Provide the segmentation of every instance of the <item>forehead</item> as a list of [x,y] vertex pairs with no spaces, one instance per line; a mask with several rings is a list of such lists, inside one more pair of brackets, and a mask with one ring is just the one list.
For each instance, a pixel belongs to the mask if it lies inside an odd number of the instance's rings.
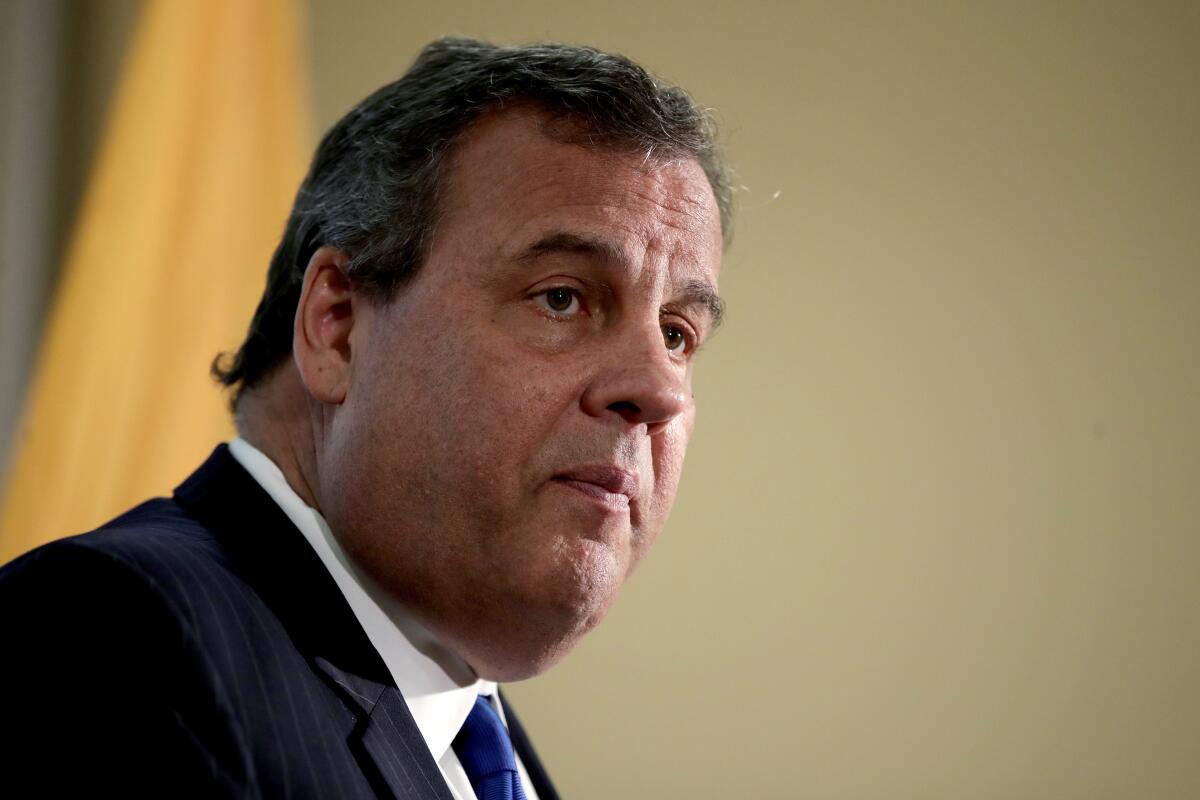
[[519,108],[485,114],[460,136],[449,158],[439,197],[435,244],[449,237],[475,248],[513,257],[546,233],[565,233],[605,243],[631,263],[643,263],[649,258],[667,259],[673,271],[698,273],[714,284],[722,247],[719,209],[700,163],[691,158],[663,159],[614,146],[583,145],[561,121],[535,109]]

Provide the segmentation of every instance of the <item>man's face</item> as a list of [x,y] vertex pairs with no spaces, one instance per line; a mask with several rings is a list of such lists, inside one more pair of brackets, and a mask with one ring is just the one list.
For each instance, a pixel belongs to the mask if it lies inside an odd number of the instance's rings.
[[335,532],[359,564],[483,676],[507,681],[536,674],[554,663],[607,612],[620,587],[662,529],[673,502],[694,417],[691,378],[696,349],[711,332],[722,241],[717,206],[701,166],[691,159],[662,163],[623,151],[566,144],[540,132],[545,119],[533,111],[511,110],[484,116],[463,135],[451,160],[439,201],[440,214],[429,256],[413,280],[388,304],[355,303],[350,349],[351,378],[346,400],[328,416],[319,500]]

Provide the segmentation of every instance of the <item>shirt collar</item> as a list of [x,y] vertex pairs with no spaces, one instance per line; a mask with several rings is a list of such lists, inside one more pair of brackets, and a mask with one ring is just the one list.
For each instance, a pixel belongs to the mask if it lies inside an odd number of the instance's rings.
[[477,677],[468,664],[447,648],[407,613],[400,603],[348,558],[321,513],[304,502],[290,486],[279,467],[264,454],[244,439],[236,437],[229,444],[230,453],[276,502],[313,548],[344,596],[371,643],[379,653],[407,704],[435,760],[443,757],[472,709],[478,694],[496,695],[497,684]]

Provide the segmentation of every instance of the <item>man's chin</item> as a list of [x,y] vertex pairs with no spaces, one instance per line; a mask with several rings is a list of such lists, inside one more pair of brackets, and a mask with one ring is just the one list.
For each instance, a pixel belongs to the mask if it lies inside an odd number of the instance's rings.
[[584,629],[549,641],[520,642],[510,639],[478,648],[465,658],[479,677],[500,683],[509,683],[535,677],[554,667],[571,652],[585,633],[600,620],[595,620]]
[[615,597],[613,591],[589,594],[574,593],[555,598],[539,598],[540,602],[525,605],[508,614],[506,623],[498,627],[504,634],[463,644],[464,657],[480,677],[499,682],[511,682],[534,677],[551,668],[568,655],[585,635],[598,625],[607,614]]

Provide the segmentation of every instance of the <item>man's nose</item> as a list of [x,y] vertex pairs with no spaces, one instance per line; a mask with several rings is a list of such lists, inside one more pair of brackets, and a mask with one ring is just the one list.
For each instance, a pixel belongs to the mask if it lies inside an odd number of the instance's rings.
[[625,337],[621,343],[607,347],[603,357],[604,366],[596,375],[582,397],[583,410],[590,416],[619,418],[631,426],[646,425],[648,433],[652,435],[665,428],[670,422],[689,408],[691,404],[686,365],[675,360],[666,348],[661,330],[656,326],[651,333],[639,331],[636,336]]

